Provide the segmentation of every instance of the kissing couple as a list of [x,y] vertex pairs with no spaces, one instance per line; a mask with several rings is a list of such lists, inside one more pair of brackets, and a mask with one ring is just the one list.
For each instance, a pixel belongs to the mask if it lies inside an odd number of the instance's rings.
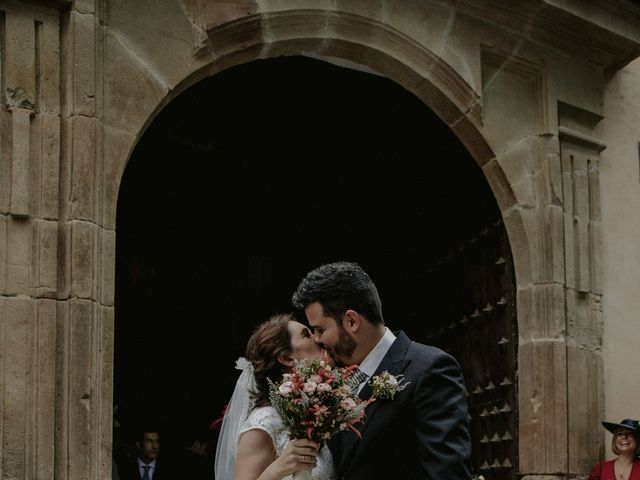
[[[396,479],[469,480],[471,448],[464,380],[455,358],[436,348],[412,342],[403,331],[393,332],[385,326],[378,290],[368,274],[356,263],[338,262],[320,266],[306,275],[292,296],[293,306],[304,310],[309,326],[298,323],[292,314],[276,315],[256,329],[247,344],[246,357],[237,362],[242,370],[224,418],[216,453],[215,480],[289,480],[295,472],[309,471],[313,480],[347,479],[352,480]],[[319,358],[336,367],[358,365],[352,387],[363,401],[372,395],[370,380],[383,372],[404,378],[406,387],[391,400],[377,400],[366,407],[364,421],[359,427],[361,438],[351,431],[340,432],[322,445],[307,439],[290,440],[290,435],[269,399],[269,385],[279,383],[299,360],[313,360]]]

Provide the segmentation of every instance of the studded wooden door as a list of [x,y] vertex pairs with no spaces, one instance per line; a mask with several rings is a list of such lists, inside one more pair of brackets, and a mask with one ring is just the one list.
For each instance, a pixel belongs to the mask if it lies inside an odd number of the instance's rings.
[[515,281],[512,257],[504,224],[498,219],[439,261],[425,275],[429,291],[431,318],[440,318],[437,324],[431,324],[424,341],[448,351],[457,358],[464,373],[468,394],[470,420],[473,448],[472,461],[474,473],[483,475],[486,480],[504,480],[517,478],[517,332],[515,296]]

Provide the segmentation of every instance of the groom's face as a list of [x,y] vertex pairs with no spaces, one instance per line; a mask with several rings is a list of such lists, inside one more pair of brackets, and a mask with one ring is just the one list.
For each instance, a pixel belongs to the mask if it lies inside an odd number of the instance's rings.
[[338,366],[343,366],[352,364],[352,357],[358,343],[349,332],[343,328],[342,321],[337,321],[333,318],[325,315],[324,310],[321,304],[317,302],[306,307],[305,312],[310,325],[314,333],[314,340],[323,347]]

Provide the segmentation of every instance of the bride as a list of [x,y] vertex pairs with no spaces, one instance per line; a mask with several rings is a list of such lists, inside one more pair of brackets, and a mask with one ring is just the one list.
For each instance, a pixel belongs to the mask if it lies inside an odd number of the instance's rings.
[[309,329],[295,320],[294,315],[285,314],[274,316],[257,328],[250,338],[246,350],[246,359],[240,357],[236,368],[243,370],[237,382],[224,419],[216,450],[215,469],[215,480],[279,480],[290,479],[295,472],[310,471],[312,480],[330,480],[336,478],[330,451],[326,445],[320,449],[317,443],[307,439],[290,440],[289,435],[275,409],[269,403],[269,381],[279,382],[284,374],[291,370],[295,360],[322,358],[329,363],[329,359],[324,350],[315,342]]

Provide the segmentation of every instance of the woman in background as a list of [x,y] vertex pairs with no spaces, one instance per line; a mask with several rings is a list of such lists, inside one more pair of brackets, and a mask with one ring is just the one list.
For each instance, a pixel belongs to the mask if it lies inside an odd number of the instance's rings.
[[611,447],[613,452],[617,456],[615,459],[598,463],[593,469],[588,480],[640,480],[640,460],[637,455],[640,444],[640,425],[638,421],[630,419],[624,419],[620,423],[602,422],[602,425],[613,434]]

